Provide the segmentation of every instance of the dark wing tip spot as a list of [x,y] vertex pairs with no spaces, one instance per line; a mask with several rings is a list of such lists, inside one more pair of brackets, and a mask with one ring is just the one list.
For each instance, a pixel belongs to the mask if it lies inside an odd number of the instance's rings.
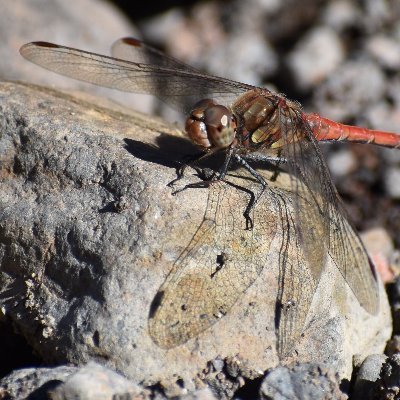
[[38,42],[33,42],[28,44],[29,46],[29,44],[33,45],[37,47],[57,48],[60,48],[60,46],[53,43],[42,41],[36,41]]
[[38,42],[33,42],[27,43],[20,47],[19,51],[21,55],[25,57],[25,58],[29,58],[29,56],[30,50],[38,47],[49,48],[60,48],[62,47],[52,43],[41,41],[36,41]]
[[123,41],[121,42],[128,44],[132,46],[139,47],[143,46],[142,45],[142,42],[139,40],[131,37],[127,37],[120,40]]

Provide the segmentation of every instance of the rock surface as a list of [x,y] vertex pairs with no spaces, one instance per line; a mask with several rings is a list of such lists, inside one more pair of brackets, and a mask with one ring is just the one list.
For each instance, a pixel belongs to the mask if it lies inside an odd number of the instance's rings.
[[52,390],[58,386],[71,375],[75,373],[79,370],[77,367],[69,366],[61,366],[56,368],[28,368],[16,370],[0,380],[0,398],[15,399],[26,399],[33,394],[35,395],[38,400],[45,399],[48,391]]
[[376,384],[375,382],[380,378],[381,369],[387,359],[385,355],[381,354],[369,355],[365,360],[364,360],[359,368],[355,382],[355,389],[354,387],[355,394],[354,399],[357,400],[368,399],[373,389]]
[[81,400],[110,400],[118,398],[133,399],[141,399],[148,398],[149,393],[130,382],[122,376],[94,362],[91,362],[82,367],[62,366],[54,368],[30,368],[18,370],[0,380],[0,385],[2,398],[14,399],[33,398],[37,399],[66,400],[70,399]]
[[[1,318],[12,322],[46,363],[82,363],[93,359],[121,372],[135,383],[141,382],[144,386],[159,384],[167,396],[180,395],[208,385],[221,396],[231,397],[245,380],[261,376],[264,371],[277,365],[279,361],[276,350],[275,319],[279,249],[282,239],[276,215],[267,198],[261,201],[268,213],[255,217],[255,227],[262,224],[261,218],[271,222],[271,238],[265,232],[258,254],[269,248],[260,277],[220,321],[183,345],[167,350],[155,345],[148,333],[148,321],[151,305],[160,286],[202,222],[207,208],[216,196],[225,196],[227,218],[243,222],[243,208],[247,203],[247,195],[227,184],[213,185],[211,189],[188,189],[175,196],[166,184],[175,178],[176,161],[195,150],[180,134],[177,129],[158,120],[103,101],[73,96],[46,88],[24,84],[2,83],[0,87],[0,183],[2,190],[0,201]],[[381,287],[381,310],[377,316],[371,316],[362,309],[336,269],[329,264],[315,294],[304,332],[295,347],[295,355],[282,361],[285,365],[293,361],[308,361],[328,364],[342,378],[350,378],[354,353],[365,355],[382,352],[391,331],[391,320],[386,296]],[[276,183],[279,190],[291,199],[284,176]],[[200,181],[188,172],[182,184]],[[298,259],[302,257],[295,245],[291,250]]]
[[116,398],[135,399],[144,398],[145,394],[141,389],[122,376],[96,363],[90,362],[89,364],[81,368],[73,374],[71,374],[65,379],[64,383],[60,384],[49,392],[49,398],[52,400],[65,400],[70,399],[89,400],[93,399],[102,400],[111,400]]
[[[159,391],[141,388],[114,371],[94,362],[90,362],[82,367],[62,366],[51,368],[28,368],[17,370],[0,380],[0,397],[9,400],[31,399],[40,400],[148,400],[161,400],[167,398]],[[209,387],[174,398],[178,400],[216,400]]]
[[339,400],[346,400],[348,397],[340,390],[337,379],[334,373],[328,369],[324,368],[316,364],[304,363],[305,364],[296,365],[290,368],[284,367],[278,367],[266,376],[261,386],[261,398],[265,400],[307,399],[314,400],[332,399]]

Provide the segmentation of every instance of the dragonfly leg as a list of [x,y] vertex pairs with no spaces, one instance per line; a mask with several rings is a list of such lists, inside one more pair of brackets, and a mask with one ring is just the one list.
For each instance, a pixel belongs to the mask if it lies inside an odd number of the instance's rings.
[[235,160],[247,170],[261,185],[261,189],[257,196],[252,196],[243,214],[246,219],[246,229],[252,229],[253,225],[250,215],[251,210],[253,209],[261,197],[265,190],[267,186],[265,179],[253,168],[249,164],[242,156],[235,154],[234,156]]
[[249,160],[257,162],[262,161],[260,162],[279,163],[285,163],[288,161],[284,158],[279,156],[270,156],[258,153],[248,153],[250,154],[241,155],[241,157],[247,160]]
[[[209,154],[207,153],[202,152],[197,154],[184,157],[184,159],[178,164],[180,164],[176,169],[176,173],[177,177],[167,184],[167,186],[172,187],[177,182],[183,178],[184,174],[185,171],[187,167],[194,167],[191,165],[202,159]],[[196,168],[195,168],[197,172],[198,172]]]
[[219,172],[219,175],[218,180],[222,180],[224,179],[226,175],[232,160],[232,156],[234,155],[234,150],[236,150],[232,147],[230,147],[225,157],[224,163],[221,168]]
[[229,166],[231,162],[234,149],[230,148],[227,153],[225,158],[224,163],[220,170],[218,178],[216,177],[216,173],[212,170],[208,168],[201,168],[191,165],[194,163],[204,159],[215,153],[215,151],[211,151],[206,153],[203,153],[199,156],[193,157],[190,163],[182,164],[177,170],[177,177],[167,185],[169,186],[173,186],[173,184],[182,179],[185,169],[189,166],[195,169],[202,181],[186,185],[182,188],[175,191],[171,194],[175,195],[189,188],[202,188],[209,187],[213,182],[217,182],[224,179],[228,170]]
[[172,195],[175,195],[187,189],[196,188],[206,188],[210,186],[216,180],[211,179],[209,180],[207,180],[193,183],[185,185],[185,186],[172,192]]
[[175,195],[189,188],[205,188],[210,186],[214,182],[221,180],[221,177],[216,178],[216,172],[209,168],[200,168],[191,164],[204,159],[208,157],[215,152],[209,152],[207,153],[203,153],[195,158],[192,158],[192,161],[190,163],[182,164],[177,170],[177,177],[167,185],[171,187],[178,181],[183,178],[183,175],[186,168],[190,166],[191,168],[195,169],[198,175],[203,181],[199,182],[188,184],[181,188],[173,192],[172,195]]

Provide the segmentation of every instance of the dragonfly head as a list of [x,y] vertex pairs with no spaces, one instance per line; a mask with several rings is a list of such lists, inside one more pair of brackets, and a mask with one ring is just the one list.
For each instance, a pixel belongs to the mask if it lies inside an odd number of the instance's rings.
[[209,149],[213,148],[218,149],[222,149],[230,146],[234,140],[236,132],[236,121],[230,110],[226,107],[217,103],[213,100],[209,99],[205,99],[200,101],[195,105],[186,121],[185,129],[190,139],[196,144],[204,148]]

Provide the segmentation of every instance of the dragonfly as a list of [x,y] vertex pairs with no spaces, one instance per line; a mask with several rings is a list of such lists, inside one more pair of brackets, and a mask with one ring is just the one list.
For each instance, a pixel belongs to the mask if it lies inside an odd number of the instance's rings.
[[[328,259],[331,258],[362,307],[373,316],[379,310],[379,293],[375,268],[357,233],[351,224],[331,178],[318,143],[324,141],[344,141],[373,144],[395,148],[400,147],[400,134],[344,125],[314,114],[304,113],[299,103],[267,89],[238,82],[204,73],[134,38],[121,38],[112,45],[112,57],[46,42],[31,42],[22,46],[20,52],[27,60],[56,73],[97,85],[123,91],[150,94],[186,114],[185,130],[189,138],[203,151],[204,157],[223,152],[225,158],[211,188],[209,203],[202,225],[176,262],[154,299],[150,308],[148,328],[150,336],[159,347],[169,349],[183,344],[196,337],[224,317],[261,274],[265,264],[264,258],[267,247],[260,253],[260,244],[246,236],[241,230],[253,231],[260,240],[266,240],[265,207],[269,200],[281,207],[286,195],[274,191],[268,181],[255,165],[262,163],[283,166],[289,175],[295,218],[289,224],[289,216],[282,214],[281,228],[295,227],[295,240],[299,243],[307,261],[306,266],[295,273],[287,273],[282,282],[278,299],[278,353],[282,358],[290,354],[303,329],[312,298],[308,293],[315,291]],[[249,204],[231,204],[218,184],[228,180],[227,175],[234,165],[239,165],[253,177],[261,189]],[[222,201],[237,209],[243,206],[246,220],[252,220],[252,226],[226,223],[226,213],[221,211]],[[287,246],[282,242],[280,260],[282,269],[288,261]],[[308,277],[302,280],[303,269]],[[234,240],[244,235],[246,240]]]

